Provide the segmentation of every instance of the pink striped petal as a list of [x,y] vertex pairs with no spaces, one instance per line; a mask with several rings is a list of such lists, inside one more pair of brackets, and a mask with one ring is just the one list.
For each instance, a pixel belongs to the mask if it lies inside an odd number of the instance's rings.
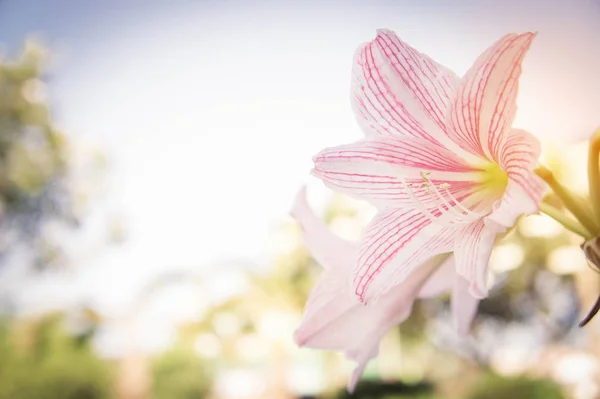
[[459,80],[455,74],[426,55],[419,52],[398,38],[394,32],[382,29],[377,31],[377,35],[374,40],[361,46],[356,52],[352,74],[352,105],[359,123],[366,134],[421,137],[434,144],[445,131],[445,118]]
[[[439,262],[430,262],[421,266],[401,285],[384,296],[376,304],[365,306],[356,301],[355,297],[348,288],[347,276],[354,263],[338,264],[340,258],[348,255],[338,253],[343,240],[334,235],[312,211],[306,202],[304,188],[298,195],[293,213],[303,227],[303,235],[309,250],[315,249],[322,254],[321,258],[329,260],[333,259],[335,264],[325,264],[325,269],[311,293],[307,302],[302,323],[295,332],[294,339],[299,345],[313,348],[344,351],[347,357],[354,360],[358,363],[348,385],[350,392],[354,389],[368,362],[377,355],[380,341],[389,329],[405,320],[410,315],[415,297],[425,282],[437,268]],[[349,248],[353,247],[351,243],[344,243]]]
[[451,310],[455,329],[460,336],[466,336],[469,332],[473,320],[476,314],[480,300],[472,296],[469,291],[470,282],[464,278],[457,275],[453,282],[452,296],[451,301]]
[[406,178],[419,184],[423,182],[421,173],[425,171],[433,172],[430,177],[435,182],[457,182],[461,184],[452,184],[450,190],[456,197],[464,197],[474,190],[476,186],[473,182],[472,170],[450,151],[438,145],[432,144],[420,138],[401,138],[388,137],[367,139],[350,144],[325,149],[315,156],[313,174],[323,180],[327,186],[335,190],[384,206],[409,206],[414,205],[404,188],[401,178]]
[[521,63],[535,36],[534,32],[522,34],[509,34],[500,39],[478,58],[472,68],[466,73],[459,86],[456,102],[451,109],[448,121],[449,125],[448,135],[459,145],[475,154],[491,159],[497,159],[497,154],[505,139],[516,113],[516,99],[518,88],[518,82],[521,72]]
[[364,239],[360,247],[357,268],[352,280],[354,291],[361,302],[368,302],[379,297],[392,287],[402,282],[421,264],[436,255],[452,251],[456,234],[459,229],[451,228],[446,228],[432,221],[417,210],[396,208],[381,211],[369,225]]
[[341,238],[333,233],[318,216],[316,216],[308,204],[306,198],[306,187],[303,187],[296,196],[292,209],[290,213],[294,217],[301,227],[305,244],[315,260],[324,267],[333,267],[342,270],[347,270],[355,259],[356,255],[357,246]]
[[459,233],[459,237],[454,251],[457,273],[468,281],[469,285],[468,290],[473,297],[481,299],[487,297],[488,293],[487,285],[488,269],[488,264],[494,242],[498,229],[487,226],[482,219],[467,226]]
[[[310,328],[300,328],[296,333],[296,341],[301,345],[308,341],[312,335],[329,324],[334,319],[342,315],[356,305],[346,284],[347,279],[339,277],[350,273],[355,262],[358,246],[335,235],[313,211],[307,203],[305,186],[296,195],[291,213],[300,225],[302,229],[304,243],[311,254],[325,269],[309,296],[305,309],[303,326],[309,326]],[[341,298],[347,298],[347,301],[337,300]]]
[[495,206],[491,214],[486,217],[486,221],[492,221],[497,224],[506,228],[512,227],[520,216],[534,213],[539,210],[539,205],[546,191],[547,187],[545,183],[533,172],[524,172],[524,175],[514,175],[509,177],[508,183],[503,196]]
[[[324,290],[325,284],[318,284],[310,294],[311,300],[307,304],[307,308],[302,322],[295,334],[295,340],[299,345],[317,349],[336,350],[342,350],[348,358],[358,362],[357,366],[348,385],[349,391],[353,390],[365,367],[370,360],[377,356],[380,342],[390,329],[406,320],[410,314],[417,294],[421,287],[436,269],[437,264],[431,263],[418,268],[402,285],[396,287],[381,298],[378,302],[368,306],[364,306],[356,301],[354,296],[349,293],[346,279],[342,278],[328,281],[339,288],[338,295],[333,294],[335,290]],[[329,303],[315,310],[310,307],[317,303]],[[313,316],[319,312],[323,317],[318,320]],[[316,297],[326,297],[328,300],[315,300]],[[327,323],[320,323],[322,319],[327,319]],[[344,312],[339,312],[340,308],[345,308]],[[331,272],[327,270],[324,275]]]
[[540,203],[547,189],[546,185],[532,170],[536,163],[541,151],[540,142],[526,131],[514,129],[509,133],[499,152],[501,166],[507,172],[509,180],[502,199],[495,205],[492,214],[487,218],[505,227],[513,226],[517,218],[524,214],[530,214],[538,211]]
[[523,170],[531,170],[536,164],[541,153],[541,145],[538,139],[528,132],[520,129],[511,129],[507,134],[505,139],[498,153],[498,161],[501,167],[507,172]]

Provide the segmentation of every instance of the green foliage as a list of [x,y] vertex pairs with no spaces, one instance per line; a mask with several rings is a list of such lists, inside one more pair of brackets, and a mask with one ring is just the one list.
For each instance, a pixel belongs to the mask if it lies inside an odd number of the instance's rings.
[[87,340],[81,340],[76,336],[67,335],[62,328],[62,316],[48,316],[39,321],[19,325],[4,323],[0,331],[0,351],[3,355],[0,359],[0,399],[105,399],[112,398],[113,377],[108,363],[97,358],[91,349]]
[[44,67],[47,56],[43,48],[33,42],[28,42],[19,58],[10,62],[0,62],[0,215],[3,221],[0,231],[0,262],[18,243],[30,246],[34,265],[40,267],[59,262],[61,248],[43,228],[50,222],[59,222],[61,226],[77,227],[80,213],[73,177],[73,166],[69,155],[69,142],[54,124],[45,98]]
[[210,374],[207,367],[200,358],[195,355],[193,351],[188,348],[182,347],[176,347],[161,355],[155,362],[153,368],[153,374],[152,399],[190,399],[205,398],[210,388]]
[[542,379],[532,379],[524,377],[514,378],[506,378],[494,375],[490,375],[483,378],[476,383],[473,388],[467,399],[513,399],[517,398],[538,399],[566,399],[559,385],[553,381]]

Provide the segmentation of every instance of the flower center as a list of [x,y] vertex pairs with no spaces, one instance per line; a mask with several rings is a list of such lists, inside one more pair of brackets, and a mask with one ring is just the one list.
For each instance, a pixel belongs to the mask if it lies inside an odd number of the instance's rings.
[[491,162],[486,166],[481,169],[481,177],[478,183],[482,184],[482,190],[485,190],[486,194],[496,199],[502,197],[507,186],[508,182],[508,174],[496,163]]
[[491,209],[492,204],[503,195],[508,183],[508,175],[498,164],[490,162],[479,168],[473,181],[476,185],[475,191],[470,193],[468,202],[476,207],[472,208],[462,203],[451,193],[451,184],[447,183],[434,184],[430,177],[431,171],[421,171],[421,183],[410,183],[404,179],[406,191],[415,205],[429,218],[439,224],[447,226],[455,226],[472,222],[487,215]]

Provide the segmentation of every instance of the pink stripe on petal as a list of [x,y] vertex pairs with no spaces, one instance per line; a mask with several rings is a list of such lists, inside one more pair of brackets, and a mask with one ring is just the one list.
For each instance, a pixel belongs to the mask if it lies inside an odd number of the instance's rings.
[[453,140],[462,147],[478,155],[497,160],[499,151],[508,133],[516,112],[516,100],[522,60],[527,52],[535,35],[534,33],[506,35],[495,43],[477,59],[472,68],[467,72],[459,86],[456,102],[451,109],[448,122],[450,128],[448,133]]
[[[313,174],[323,180],[330,188],[359,198],[368,200],[379,206],[415,206],[406,191],[402,179],[413,182],[418,186],[423,182],[421,172],[426,171],[431,172],[430,179],[436,184],[451,182],[451,192],[455,195],[462,193],[474,192],[473,171],[451,152],[443,147],[431,144],[420,138],[410,138],[398,139],[393,137],[365,139],[351,144],[325,149],[315,156]],[[431,196],[423,190],[416,196],[426,202],[431,200]]]
[[[439,260],[435,259],[423,264],[409,276],[403,284],[390,291],[377,302],[369,306],[365,306],[356,301],[354,294],[350,291],[347,283],[348,267],[336,267],[328,265],[309,295],[302,322],[294,334],[294,339],[299,345],[314,348],[332,350],[343,350],[347,357],[358,362],[348,386],[349,390],[353,390],[369,360],[377,355],[379,345],[381,340],[392,327],[402,322],[410,315],[414,300],[424,283],[436,269]],[[337,252],[340,246],[339,238],[329,233],[327,228],[321,220],[314,215],[306,203],[302,190],[293,211],[303,226],[306,243],[310,243],[317,239],[323,240],[317,247],[318,251]],[[347,254],[337,254],[341,257]]]
[[377,138],[362,140],[351,144],[325,149],[313,158],[316,165],[326,161],[350,162],[363,161],[370,161],[379,162],[398,169],[399,172],[407,168],[430,171],[459,172],[471,172],[475,170],[465,164],[451,152],[443,147],[434,145],[422,139],[416,138],[404,138],[400,139],[389,137],[387,138]]
[[396,75],[410,91],[428,117],[438,126],[441,131],[446,131],[445,118],[455,93],[459,80],[455,73],[434,61],[426,55],[421,53],[400,39],[394,32],[384,29],[379,29],[375,42],[386,57]]
[[506,172],[509,178],[508,184],[503,196],[488,218],[505,227],[511,227],[520,215],[533,213],[538,211],[539,205],[547,188],[546,184],[532,171],[538,160],[541,150],[539,140],[524,130],[513,129],[507,134],[506,138],[498,152],[500,165]]
[[430,219],[417,210],[409,209],[389,209],[381,212],[369,225],[359,251],[359,257],[356,272],[352,279],[352,285],[355,293],[362,303],[379,297],[392,287],[402,282],[420,265],[434,256],[452,250],[457,229],[443,227],[432,223]]
[[541,145],[538,139],[526,131],[518,129],[513,129],[509,131],[503,144],[499,149],[498,154],[498,161],[502,168],[509,173],[513,170],[520,170],[518,169],[531,170],[536,164],[541,152]]
[[384,79],[377,65],[372,49],[374,43],[368,43],[359,48],[355,56],[355,62],[353,70],[352,93],[351,97],[353,108],[358,119],[359,124],[367,135],[373,134],[386,136],[391,135],[422,137],[429,137],[423,127],[408,111],[403,103],[399,102]]
[[366,43],[359,48],[355,55],[352,73],[352,106],[359,123],[366,135],[371,135],[420,137],[434,143],[445,130],[445,115],[459,80],[455,74],[402,41],[393,32],[386,30],[379,30],[376,38],[372,42]]
[[464,228],[459,234],[454,252],[457,273],[469,282],[469,291],[472,296],[479,299],[487,297],[488,293],[487,285],[488,269],[488,264],[496,235],[498,230],[486,226],[483,220],[479,220]]
[[539,210],[539,205],[546,191],[547,187],[545,183],[536,175],[533,172],[525,171],[523,175],[514,173],[509,174],[509,180],[503,196],[495,206],[491,214],[485,220],[490,220],[504,227],[512,227],[519,216],[535,213]]

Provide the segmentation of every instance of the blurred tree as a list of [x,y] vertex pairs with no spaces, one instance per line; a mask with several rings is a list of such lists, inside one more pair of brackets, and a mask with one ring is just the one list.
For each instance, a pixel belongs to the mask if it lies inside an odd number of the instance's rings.
[[[61,247],[56,238],[57,228],[70,228],[78,226],[82,215],[86,193],[81,190],[81,176],[76,177],[69,140],[53,123],[50,110],[46,100],[45,71],[47,52],[35,41],[28,41],[21,55],[11,62],[0,62],[0,218],[0,262],[17,249],[24,249],[23,253],[30,255],[30,262],[39,268],[61,263]],[[102,166],[102,157],[98,156],[93,167]]]
[[474,386],[466,399],[513,399],[517,398],[538,399],[566,399],[560,386],[553,381],[542,379],[531,379],[523,377],[517,378],[509,378],[493,375],[487,375],[480,379]]
[[151,398],[156,399],[193,399],[206,397],[211,387],[210,384],[212,374],[207,367],[207,363],[198,357],[195,353],[185,346],[181,347],[176,346],[163,354],[155,360],[152,371],[152,379]]
[[108,399],[113,397],[113,377],[108,363],[97,358],[91,349],[89,340],[76,335],[67,334],[64,329],[63,316],[59,313],[33,320],[10,323],[6,320],[1,323],[0,334],[0,352],[2,356],[0,363],[0,399]]

